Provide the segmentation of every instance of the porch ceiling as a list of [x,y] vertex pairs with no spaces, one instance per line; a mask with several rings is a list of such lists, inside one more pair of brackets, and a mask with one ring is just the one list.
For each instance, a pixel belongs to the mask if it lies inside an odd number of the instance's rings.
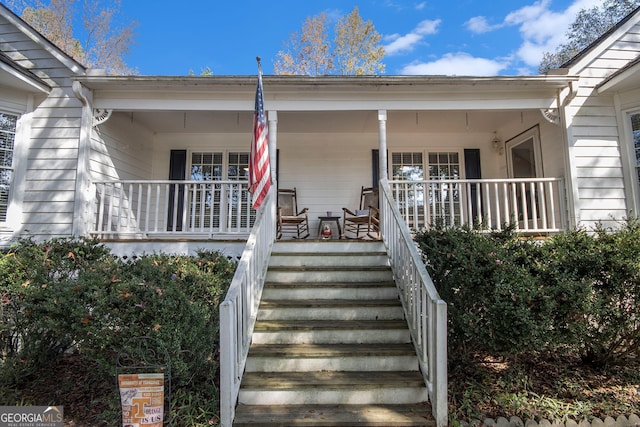
[[[505,123],[520,120],[522,111],[514,110],[493,110],[489,111],[388,111],[387,128],[389,132],[458,132],[462,131],[481,132],[492,132]],[[252,125],[252,112],[242,111],[136,111],[118,113],[127,115],[135,122],[155,133],[249,133]],[[278,131],[284,133],[327,133],[331,132],[344,133],[378,132],[377,111],[339,111],[287,112],[278,112]]]

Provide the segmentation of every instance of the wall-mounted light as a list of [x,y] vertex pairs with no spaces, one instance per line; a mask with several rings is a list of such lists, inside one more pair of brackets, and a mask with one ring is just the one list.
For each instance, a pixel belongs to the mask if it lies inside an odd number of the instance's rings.
[[496,132],[494,132],[494,136],[491,142],[493,148],[499,155],[503,155],[504,151],[504,146],[501,140],[497,137]]

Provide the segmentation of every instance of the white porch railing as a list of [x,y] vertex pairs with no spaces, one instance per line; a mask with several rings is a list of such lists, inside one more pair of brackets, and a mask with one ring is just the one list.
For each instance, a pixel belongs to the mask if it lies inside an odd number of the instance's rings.
[[256,220],[238,265],[225,299],[220,306],[220,409],[222,426],[231,427],[235,414],[235,407],[254,328],[271,251],[275,240],[276,224],[276,211],[274,199],[275,184],[257,215]]
[[215,234],[249,234],[255,218],[255,212],[251,207],[247,181],[181,181],[115,180],[92,182],[95,186],[95,211],[93,227],[91,234],[101,237],[130,237],[168,234],[201,235],[211,237]]
[[411,229],[419,229],[436,225],[447,226],[468,226],[481,225],[489,229],[500,230],[511,223],[518,232],[558,232],[566,229],[567,223],[564,182],[563,178],[521,178],[519,179],[457,179],[410,181],[390,181],[392,192],[401,216]]
[[438,426],[448,425],[447,378],[447,305],[440,297],[419,255],[415,244],[389,188],[389,181],[382,180],[380,186],[381,234],[389,255],[395,281],[398,288],[412,338],[420,363],[422,373],[429,392],[433,415]]

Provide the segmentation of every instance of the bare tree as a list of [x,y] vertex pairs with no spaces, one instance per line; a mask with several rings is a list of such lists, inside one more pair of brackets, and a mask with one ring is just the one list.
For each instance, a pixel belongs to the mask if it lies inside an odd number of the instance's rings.
[[336,26],[335,49],[335,57],[336,67],[339,74],[348,75],[367,75],[383,73],[385,69],[385,65],[381,62],[385,53],[384,49],[380,44],[382,37],[375,29],[371,21],[365,21],[360,17],[357,5],[350,14],[340,19]]
[[327,17],[324,12],[314,17],[307,17],[303,25],[300,33],[295,32],[290,35],[289,41],[285,43],[285,50],[279,51],[277,60],[274,65],[275,74],[290,75],[320,75],[327,74],[334,68],[328,40]]
[[[108,74],[122,75],[129,74],[137,74],[137,70],[129,68],[126,64],[124,58],[130,51],[134,41],[134,31],[137,26],[136,22],[132,21],[121,27],[116,27],[115,19],[120,13],[121,0],[50,0],[49,4],[45,4],[43,0],[11,0],[7,4],[28,23],[48,39],[73,58],[87,67],[92,68],[104,68]],[[84,37],[82,41],[78,39],[74,30],[74,24],[78,19],[82,24]],[[81,12],[78,11],[78,2],[81,3]]]
[[292,75],[318,75],[339,74],[343,75],[354,74],[358,75],[383,73],[386,66],[381,62],[384,55],[384,50],[380,45],[382,37],[375,29],[371,21],[363,21],[359,14],[359,10],[356,6],[351,13],[337,22],[334,28],[335,37],[332,45],[329,39],[328,19],[325,13],[307,18],[300,33],[294,31],[285,45],[285,49],[278,52],[277,59],[274,65],[275,74]]
[[627,15],[640,5],[640,0],[604,0],[602,5],[593,7],[589,9],[582,9],[578,14],[566,33],[567,38],[567,42],[560,45],[555,52],[545,52],[539,67],[539,72],[543,74],[552,68],[558,68],[578,54],[619,22]]

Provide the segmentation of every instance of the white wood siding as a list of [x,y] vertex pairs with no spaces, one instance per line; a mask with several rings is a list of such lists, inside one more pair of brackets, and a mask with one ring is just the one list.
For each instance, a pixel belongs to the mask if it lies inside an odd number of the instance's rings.
[[565,110],[568,133],[568,155],[573,184],[574,206],[574,214],[579,225],[589,228],[600,222],[606,225],[614,225],[615,220],[620,220],[628,216],[631,206],[627,205],[627,194],[625,186],[624,150],[621,146],[622,141],[614,97],[610,95],[599,95],[595,89],[604,79],[637,57],[640,50],[640,24],[628,24],[626,29],[619,30],[579,61],[569,70],[569,74],[581,76],[577,93]]
[[25,181],[21,186],[25,192],[17,196],[22,198],[22,224],[13,233],[22,233],[40,239],[72,235],[73,212],[75,193],[78,150],[78,141],[80,130],[81,104],[72,91],[70,78],[72,74],[70,69],[42,46],[2,17],[0,17],[0,49],[20,65],[30,70],[53,88],[48,98],[37,102],[32,115],[30,134],[20,140],[27,144]]
[[152,179],[153,141],[153,134],[147,130],[135,124],[123,113],[114,113],[107,121],[93,130],[91,141],[90,167],[91,179],[98,180],[117,179],[121,180]]

